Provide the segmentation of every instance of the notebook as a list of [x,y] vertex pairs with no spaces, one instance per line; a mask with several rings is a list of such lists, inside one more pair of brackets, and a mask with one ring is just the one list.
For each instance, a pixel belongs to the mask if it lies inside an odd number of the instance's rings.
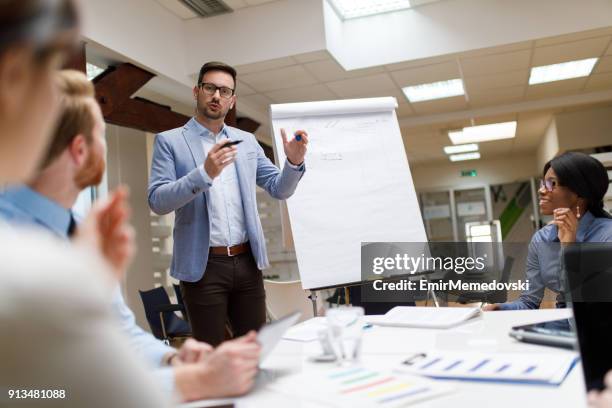
[[480,315],[481,311],[479,307],[473,308],[460,308],[442,307],[443,308],[430,307],[396,306],[384,315],[370,316],[366,316],[365,319],[368,323],[383,326],[425,328],[444,329],[456,326]]

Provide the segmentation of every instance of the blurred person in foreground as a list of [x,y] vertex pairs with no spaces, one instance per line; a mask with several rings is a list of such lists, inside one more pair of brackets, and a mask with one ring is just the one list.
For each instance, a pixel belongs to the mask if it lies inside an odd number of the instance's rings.
[[[42,168],[27,185],[14,186],[0,196],[0,216],[13,224],[21,226],[37,226],[64,240],[73,237],[78,231],[71,209],[83,189],[98,185],[103,178],[106,166],[105,124],[100,108],[95,99],[94,86],[81,71],[63,70],[57,74],[61,112],[47,153],[42,162]],[[149,365],[156,368],[155,373],[164,389],[169,393],[175,391],[180,399],[186,400],[230,396],[244,393],[252,386],[257,369],[259,347],[255,339],[255,332],[236,340],[225,343],[215,350],[207,344],[189,338],[179,350],[169,347],[136,325],[133,314],[124,301],[118,284],[113,297],[113,307],[122,329],[127,336],[133,351],[143,357]],[[122,201],[125,195],[123,190],[114,196],[116,201]],[[114,252],[127,244],[114,242]],[[122,237],[126,243],[130,237]]]

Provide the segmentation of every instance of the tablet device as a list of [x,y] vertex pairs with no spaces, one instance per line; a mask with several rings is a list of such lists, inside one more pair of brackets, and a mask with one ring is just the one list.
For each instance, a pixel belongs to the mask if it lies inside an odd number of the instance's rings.
[[302,313],[299,312],[295,312],[290,314],[268,324],[262,327],[257,334],[257,340],[261,347],[260,359],[260,363],[263,362],[272,351],[281,339],[286,331],[297,322]]
[[559,319],[561,320],[548,321],[537,323],[512,327],[509,335],[514,338],[523,342],[570,349],[576,348],[577,344],[576,336],[573,328],[575,323],[570,319]]

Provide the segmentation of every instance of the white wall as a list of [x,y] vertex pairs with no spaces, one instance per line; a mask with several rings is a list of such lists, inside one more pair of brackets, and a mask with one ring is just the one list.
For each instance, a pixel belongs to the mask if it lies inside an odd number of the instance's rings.
[[550,124],[537,150],[538,167],[542,168],[544,164],[558,154],[566,151],[593,148],[603,146],[612,145],[612,107],[608,106],[556,114]]
[[593,109],[559,114],[555,116],[559,141],[559,146],[562,151],[588,148],[608,145],[612,145],[612,107],[602,107]]
[[559,151],[559,141],[557,129],[557,123],[556,118],[553,117],[553,119],[549,125],[538,147],[537,152],[537,156],[538,168],[543,168],[545,163],[554,157]]
[[122,288],[127,303],[135,314],[137,323],[145,329],[149,328],[144,312],[138,290],[147,290],[153,288],[154,282],[152,270],[151,237],[150,221],[147,194],[148,179],[146,133],[142,131],[107,124],[107,131],[106,135],[108,147],[107,161],[108,191],[114,190],[118,185],[123,184],[128,186],[130,193],[129,202],[132,208],[131,218],[130,220],[136,232],[136,243],[138,250],[132,264],[129,269]]
[[[535,175],[539,174],[536,158],[533,154],[526,153],[514,156],[459,162],[455,163],[442,161],[420,166],[411,166],[411,170],[416,189],[420,192],[454,188],[462,188],[479,187],[489,184],[500,184],[526,180]],[[476,177],[461,177],[461,170],[467,170],[474,169],[478,172]]]

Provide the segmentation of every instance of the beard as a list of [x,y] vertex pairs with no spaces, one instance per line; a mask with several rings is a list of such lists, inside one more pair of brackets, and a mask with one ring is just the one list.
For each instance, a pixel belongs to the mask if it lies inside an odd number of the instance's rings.
[[198,113],[207,118],[212,120],[216,120],[224,118],[228,114],[229,109],[224,111],[221,107],[221,103],[217,100],[211,101],[215,103],[221,108],[217,110],[210,109],[207,103],[201,103],[198,101],[197,105],[197,109]]
[[96,186],[100,184],[104,175],[106,162],[103,156],[92,152],[88,157],[82,169],[75,175],[74,182],[81,190],[92,186]]

